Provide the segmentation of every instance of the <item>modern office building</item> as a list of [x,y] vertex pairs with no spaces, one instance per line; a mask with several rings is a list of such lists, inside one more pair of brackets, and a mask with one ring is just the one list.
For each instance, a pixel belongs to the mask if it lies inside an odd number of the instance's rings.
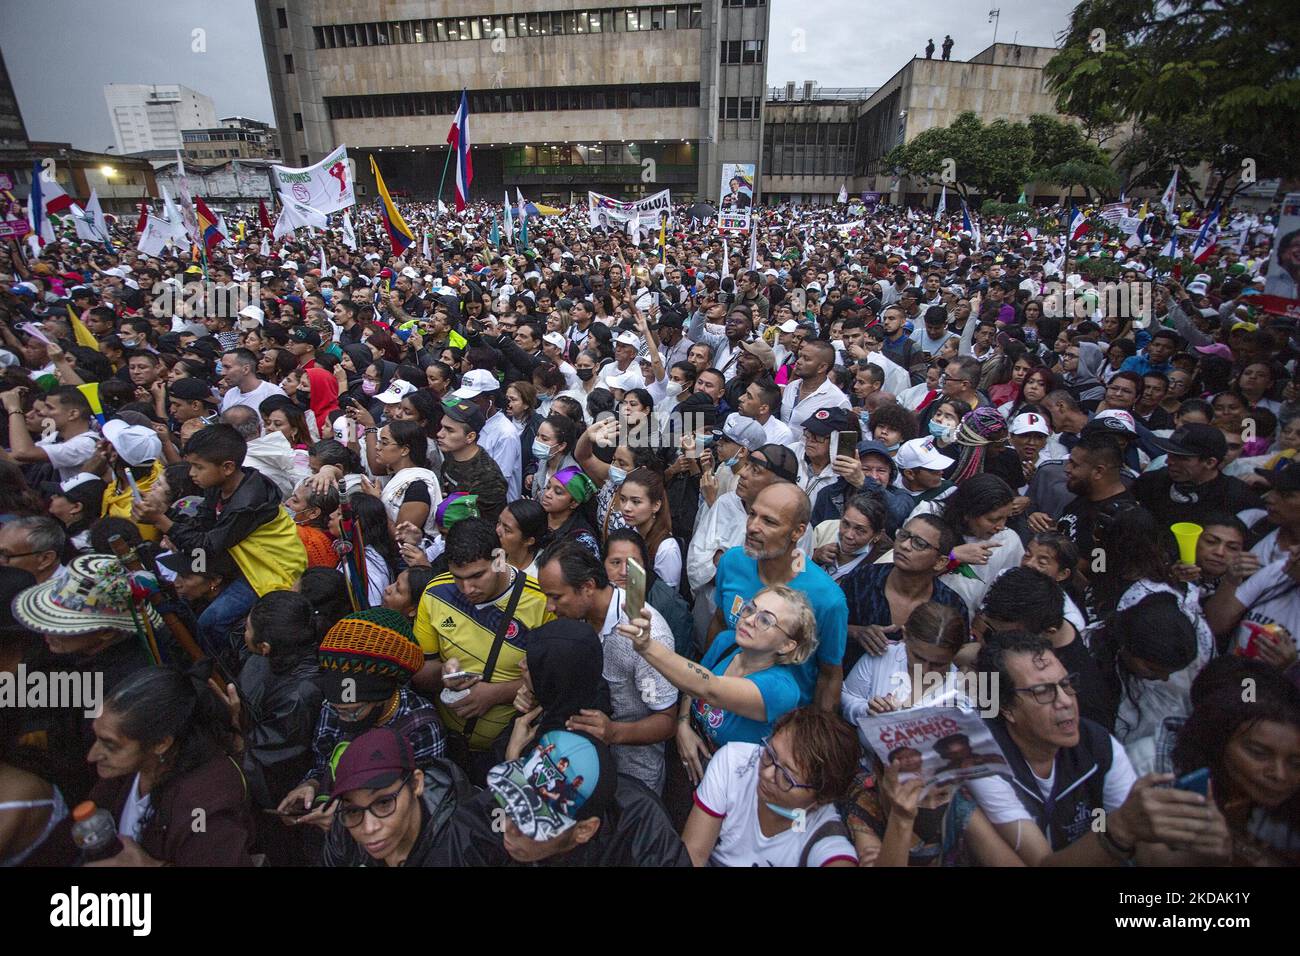
[[768,0],[712,0],[674,4],[602,0],[400,0],[369,8],[344,0],[256,0],[264,51],[285,163],[305,166],[345,143],[355,164],[360,195],[373,194],[368,155],[375,154],[390,190],[421,199],[436,195],[447,155],[446,135],[463,89],[468,90],[474,173],[472,196],[500,201],[502,190],[520,188],[529,198],[562,203],[584,200],[588,188],[628,199],[671,187],[675,199],[718,198],[722,164],[760,162],[768,33]]
[[113,127],[117,152],[124,155],[154,150],[183,148],[182,131],[188,129],[204,129],[218,126],[212,98],[181,85],[169,84],[156,85],[111,83],[104,86],[104,93]]
[[185,161],[201,165],[218,165],[233,159],[280,159],[280,138],[276,129],[268,124],[243,117],[221,118],[219,126],[206,129],[186,129],[182,131]]
[[765,107],[761,172],[762,192],[767,202],[789,201],[812,205],[827,204],[835,201],[842,186],[851,189],[854,184],[859,110],[873,94],[876,88],[822,88],[807,80],[801,86],[792,81],[769,90]]

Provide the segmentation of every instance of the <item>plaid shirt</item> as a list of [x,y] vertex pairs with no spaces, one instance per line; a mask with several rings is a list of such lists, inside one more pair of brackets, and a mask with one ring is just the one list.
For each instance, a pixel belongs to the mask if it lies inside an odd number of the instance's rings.
[[[441,757],[444,753],[444,731],[433,704],[406,686],[399,690],[399,701],[397,709],[386,725],[402,730],[412,747],[417,767],[425,764],[429,758]],[[326,700],[322,705],[313,743],[314,765],[301,782],[315,781],[318,786],[318,793],[328,793],[332,776],[331,759],[339,744],[349,741],[359,735],[350,724],[341,720],[333,705]]]

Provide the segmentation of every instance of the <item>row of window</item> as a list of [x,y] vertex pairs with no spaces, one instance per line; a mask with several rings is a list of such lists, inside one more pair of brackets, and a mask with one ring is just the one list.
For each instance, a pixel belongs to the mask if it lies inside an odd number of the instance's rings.
[[763,60],[763,40],[732,40],[721,42],[721,64],[761,64]]
[[[468,95],[471,114],[555,111],[562,110],[614,110],[649,108],[687,108],[700,106],[700,93],[698,84],[631,84],[615,86],[510,89],[471,91]],[[410,116],[452,116],[459,106],[460,93],[413,92],[408,93],[362,96],[326,97],[325,101],[330,119],[344,119]]]
[[755,120],[760,118],[762,97],[719,97],[719,117],[728,120]]
[[508,148],[505,152],[505,166],[512,167],[597,166],[602,165],[639,165],[647,158],[664,165],[693,165],[697,162],[694,143],[614,143],[588,146],[584,145],[532,145]]
[[525,13],[489,16],[410,20],[317,26],[313,28],[316,48],[325,49],[402,44],[548,36],[686,29],[700,29],[702,25],[702,4],[697,3],[633,8],[626,7],[561,12]]

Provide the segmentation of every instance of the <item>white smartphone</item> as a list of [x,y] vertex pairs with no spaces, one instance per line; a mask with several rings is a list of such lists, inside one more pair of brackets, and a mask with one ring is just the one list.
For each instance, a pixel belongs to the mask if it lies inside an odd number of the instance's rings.
[[629,622],[642,616],[645,602],[646,584],[646,571],[636,560],[629,558],[627,562],[627,572],[625,608]]

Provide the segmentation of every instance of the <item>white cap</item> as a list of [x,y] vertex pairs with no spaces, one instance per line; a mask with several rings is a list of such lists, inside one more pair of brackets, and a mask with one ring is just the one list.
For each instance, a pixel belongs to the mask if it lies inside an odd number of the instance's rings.
[[419,278],[419,273],[412,266],[405,266],[400,273],[401,276],[415,280]]
[[263,279],[274,278],[276,275],[274,271],[270,270],[265,270],[260,273],[259,278]]
[[1031,412],[1018,414],[1012,421],[1009,428],[1009,434],[1014,435],[1036,433],[1050,436],[1050,429],[1045,418],[1039,414]]
[[628,331],[623,331],[614,340],[615,345],[624,345],[639,349],[641,345],[640,337]]
[[117,266],[104,271],[104,274],[120,278],[125,278],[128,274],[128,270],[123,266]]
[[764,270],[762,274],[765,276],[779,276],[777,270],[769,268],[769,269]]
[[247,320],[250,324],[260,326],[264,321],[264,311],[258,306],[249,305],[240,310],[238,314],[241,319]]
[[953,464],[954,460],[945,456],[938,451],[932,437],[922,437],[903,443],[896,454],[894,461],[899,469],[919,468],[940,471],[944,470]]
[[543,337],[543,342],[559,349],[564,350],[566,343],[564,336],[555,331],[546,333]]
[[1186,290],[1189,294],[1200,295],[1206,295],[1208,290],[1205,282],[1193,281],[1186,286]]
[[462,380],[461,387],[451,393],[453,398],[462,399],[473,398],[488,392],[496,392],[501,385],[492,373],[484,369],[474,369],[467,373]]
[[109,419],[102,428],[102,434],[122,459],[130,466],[140,466],[162,458],[162,449],[160,439],[153,429],[142,425],[131,425],[121,419]]
[[1194,276],[1193,281],[1195,282],[1202,283],[1209,285],[1213,280],[1211,275],[1205,273],[1201,273]]
[[798,327],[798,323],[795,319],[790,319],[778,326],[779,331],[786,334],[793,333]]
[[283,268],[290,269],[296,272],[299,267],[296,261],[292,260],[289,260],[283,263]]
[[768,443],[766,433],[763,427],[754,419],[744,416],[737,412],[732,412],[726,419],[721,429],[722,436],[753,452]]
[[60,491],[65,493],[88,481],[101,480],[99,476],[95,474],[87,472],[80,472],[60,482]]
[[1109,431],[1121,430],[1110,422],[1117,423],[1122,429],[1130,434],[1137,435],[1136,426],[1132,414],[1128,411],[1116,409],[1109,409],[1098,412],[1092,421],[1101,422]]
[[623,391],[645,387],[645,381],[639,365],[632,366],[625,372],[619,375],[609,377],[606,381],[606,386],[611,389],[617,389]]
[[814,290],[818,292],[822,292],[822,285],[818,282],[814,281],[806,284],[805,289],[807,291],[812,291]]
[[393,379],[386,390],[376,396],[377,400],[386,404],[396,404],[408,395],[416,391],[417,387],[411,383],[404,380]]

